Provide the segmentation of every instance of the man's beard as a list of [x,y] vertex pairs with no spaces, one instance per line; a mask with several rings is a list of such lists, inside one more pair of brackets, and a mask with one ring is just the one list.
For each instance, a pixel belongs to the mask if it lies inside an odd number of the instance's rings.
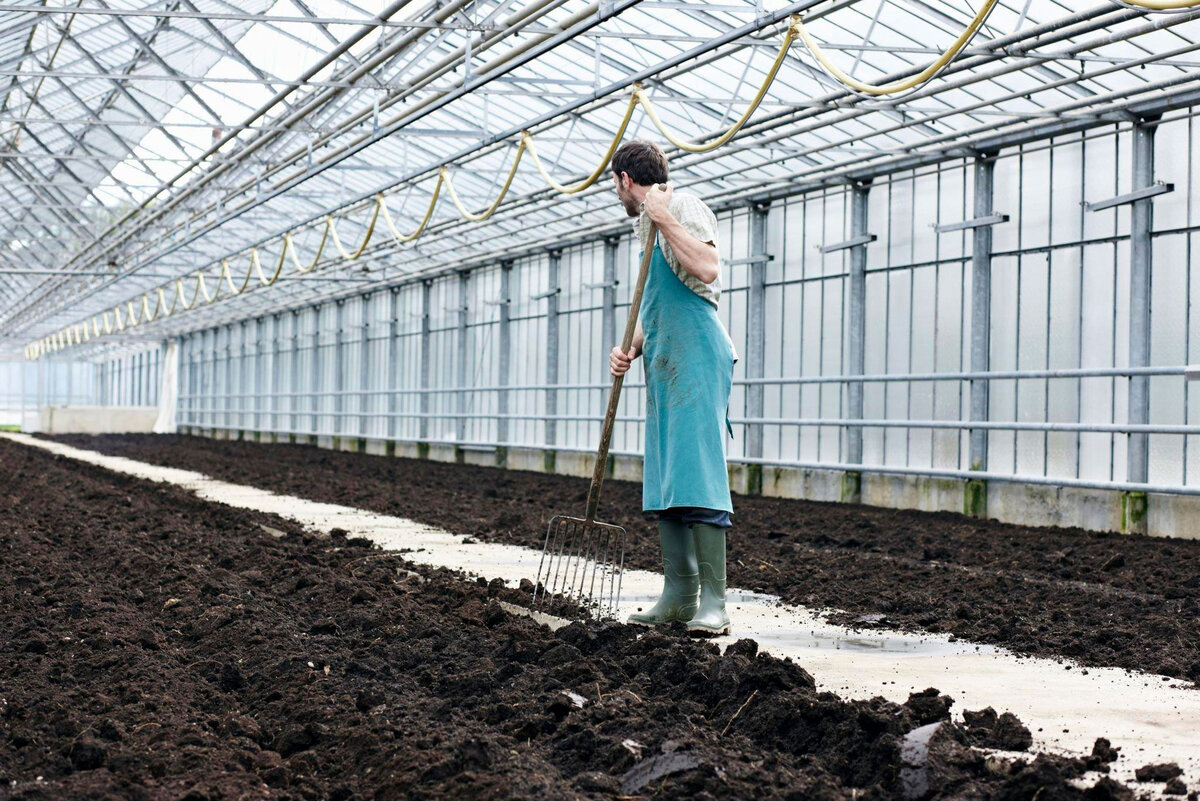
[[640,204],[632,199],[626,200],[622,198],[622,204],[627,214],[627,216],[631,218],[636,217],[641,213]]

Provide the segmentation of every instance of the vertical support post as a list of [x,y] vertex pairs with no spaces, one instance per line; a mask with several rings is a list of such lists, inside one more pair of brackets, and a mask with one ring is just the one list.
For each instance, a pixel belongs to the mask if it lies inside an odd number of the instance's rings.
[[[746,378],[761,379],[765,377],[765,354],[766,340],[765,327],[766,309],[767,227],[770,204],[753,204],[749,216],[750,251],[746,335]],[[746,418],[761,419],[764,415],[764,387],[760,382],[746,386],[745,407]],[[746,427],[745,454],[751,460],[763,459],[764,427],[762,423],[751,423]],[[762,462],[752,462],[747,465],[746,493],[762,494]]]
[[250,351],[247,341],[247,320],[243,319],[239,323],[239,346],[238,351],[239,355],[235,370],[237,399],[236,407],[237,411],[236,420],[237,440],[245,439],[247,424],[246,420],[247,414],[248,402],[251,392],[248,377],[247,367],[250,360]]
[[[514,264],[510,261],[505,261],[500,268],[499,328],[498,381],[499,386],[507,387],[511,382],[511,329],[510,325],[511,309],[511,275]],[[501,389],[498,394],[497,411],[498,409],[496,462],[497,466],[503,467],[507,465],[507,445],[510,439],[510,392],[506,389]]]
[[616,339],[616,314],[617,256],[619,240],[615,238],[605,238],[603,245],[603,280],[602,315],[602,352],[606,352],[619,343]]
[[254,347],[255,351],[254,374],[255,393],[254,397],[253,418],[254,439],[258,442],[261,438],[264,425],[264,403],[268,381],[265,369],[265,322],[262,316],[255,318],[255,338]]
[[20,413],[18,428],[19,431],[25,432],[26,410],[27,401],[26,394],[26,375],[28,368],[28,361],[20,362],[18,366],[19,374]]
[[310,404],[311,412],[310,443],[318,444],[320,398],[319,394],[321,381],[321,366],[320,351],[321,305],[313,306],[313,323],[310,384]]
[[367,435],[369,406],[371,398],[371,376],[377,375],[371,360],[372,354],[370,336],[370,322],[372,306],[372,294],[366,294],[361,298],[360,307],[362,318],[362,331],[359,352],[360,356],[359,371],[360,378],[359,382],[360,394],[358,426],[359,441],[356,445],[356,449],[360,452],[365,451],[365,439]]
[[394,454],[394,441],[396,437],[396,428],[398,369],[399,301],[400,293],[399,287],[392,287],[390,291],[390,314],[388,326],[388,338],[386,347],[387,361],[386,369],[387,409],[388,416],[387,421],[386,435],[388,442],[387,446],[389,455]]
[[293,309],[291,316],[291,336],[292,340],[291,361],[291,367],[289,379],[289,429],[288,442],[295,442],[296,433],[300,427],[300,417],[298,413],[301,405],[299,394],[301,387],[301,371],[300,332],[299,325],[300,313],[298,309]]
[[333,367],[334,371],[334,389],[333,446],[337,450],[340,446],[341,435],[345,433],[346,427],[344,423],[346,379],[345,358],[345,299],[338,299],[335,304],[335,343]]
[[[1152,199],[1146,198],[1132,203],[1130,237],[1130,276],[1129,367],[1149,367],[1150,358],[1152,255]],[[1154,182],[1154,138],[1156,127],[1143,120],[1133,128],[1133,190],[1151,187]],[[1130,425],[1143,425],[1149,422],[1149,376],[1137,376],[1129,378],[1128,401],[1128,421]],[[1148,479],[1149,455],[1147,434],[1129,434],[1128,439],[1128,454],[1127,481],[1134,483],[1146,483]],[[1125,493],[1123,528],[1127,531],[1145,533],[1146,496],[1144,492]]]
[[[207,418],[209,425],[210,436],[216,437],[219,420],[216,410],[216,400],[218,392],[217,384],[219,375],[219,328],[214,327],[211,331],[211,354],[210,367],[211,380],[206,385],[206,392]],[[117,365],[114,365],[114,378],[118,384],[115,388],[118,393],[118,404],[119,402],[119,373],[117,373]]]
[[239,359],[236,372],[237,378],[238,407],[237,424],[237,439],[241,440],[245,437],[247,425],[246,420],[246,415],[250,391],[249,383],[247,379],[247,367],[249,363],[249,349],[247,345],[247,320],[243,319],[239,323]]
[[[990,326],[993,229],[991,225],[981,225],[972,229],[972,280],[970,366],[971,372],[987,372],[990,368]],[[976,219],[994,214],[994,189],[995,153],[981,153],[975,158],[973,212]],[[969,383],[970,421],[986,422],[990,417],[989,400],[990,380],[976,379]],[[985,481],[967,480],[964,489],[964,514],[977,517],[987,517],[987,485]],[[985,472],[988,468],[988,431],[984,429],[971,429],[969,435],[969,470]]]
[[176,422],[177,433],[187,433],[187,426],[190,421],[190,417],[188,405],[193,383],[190,371],[190,363],[192,339],[191,335],[181,335],[178,339],[178,369],[177,380],[178,386]]
[[282,370],[281,357],[281,328],[282,318],[280,314],[275,313],[272,320],[272,372],[270,386],[270,393],[268,425],[271,432],[270,441],[277,441],[280,424],[279,414]]
[[[849,266],[847,282],[846,375],[863,375],[865,368],[865,295],[866,243],[849,248]],[[851,239],[867,235],[869,182],[855,183],[850,191],[851,217]],[[861,426],[849,426],[846,431],[846,462],[853,465],[862,464],[863,447]],[[850,381],[847,385],[847,418],[861,420],[863,416],[863,383]],[[849,472],[843,476],[842,502],[861,503],[861,472]]]
[[[208,342],[208,331],[201,330],[198,335],[197,351],[196,355],[198,379],[196,385],[196,397],[193,401],[194,405],[194,419],[198,434],[204,435],[204,426],[208,419],[205,412],[206,404],[206,396],[212,386],[209,376],[208,361],[209,363]],[[111,397],[112,387],[111,369],[106,365],[105,391],[106,397]]]
[[[615,238],[606,238],[604,243],[603,301],[602,306],[602,345],[599,351],[602,355],[619,343],[617,339],[616,316],[617,256],[619,240]],[[601,388],[598,393],[599,409],[604,410],[609,392],[607,388]],[[610,456],[608,463],[604,468],[610,476],[614,460]],[[607,376],[606,370],[601,373],[601,384],[605,383],[602,378]],[[605,361],[598,358],[595,363],[599,366]],[[648,247],[654,247],[651,242]]]
[[555,387],[559,381],[560,335],[559,303],[561,251],[553,251],[549,254],[548,265],[548,275],[546,323],[546,355],[545,380],[548,387],[545,397],[545,441],[547,448],[544,453],[543,468],[548,474],[556,471],[557,420],[558,408],[558,391]]
[[[458,318],[456,344],[457,351],[456,362],[457,373],[456,378],[456,447],[460,448],[467,436],[467,399],[466,388],[468,380],[468,319],[467,315],[470,277],[468,272],[464,271],[458,274],[459,291],[458,296]],[[462,461],[463,455],[460,449],[456,455],[456,460]]]
[[233,391],[233,352],[232,347],[233,327],[231,323],[225,327],[224,371],[224,393],[225,397],[223,401],[225,407],[224,420],[225,437],[229,439],[232,428],[233,415],[230,396]]
[[420,408],[420,444],[417,451],[427,451],[430,427],[431,396],[429,391],[431,378],[431,321],[432,283],[425,280],[422,284],[422,310],[421,327]]

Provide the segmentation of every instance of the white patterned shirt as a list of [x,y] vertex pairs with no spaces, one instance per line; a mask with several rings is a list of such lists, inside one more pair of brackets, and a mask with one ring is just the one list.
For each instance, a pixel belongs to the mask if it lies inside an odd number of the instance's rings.
[[[687,232],[702,242],[711,242],[719,248],[717,237],[717,220],[714,214],[700,198],[694,195],[676,192],[673,196],[668,210]],[[717,268],[717,276],[712,283],[706,284],[686,270],[675,255],[665,237],[659,237],[659,244],[667,263],[682,282],[697,295],[717,308],[722,290],[719,260]],[[633,224],[642,249],[646,249],[650,223],[649,217],[643,212]]]

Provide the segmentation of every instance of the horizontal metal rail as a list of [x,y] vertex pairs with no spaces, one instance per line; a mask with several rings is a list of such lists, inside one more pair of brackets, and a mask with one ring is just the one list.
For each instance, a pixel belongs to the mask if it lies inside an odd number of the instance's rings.
[[[1193,487],[1150,483],[1123,482],[950,469],[903,467],[881,465],[745,458],[730,457],[730,463],[854,473],[859,474],[902,475],[960,480],[1032,484],[1042,486],[1196,496],[1200,494],[1200,486]],[[523,442],[507,442],[503,443],[446,439],[421,439],[421,444],[485,449],[506,448],[536,450],[550,450],[566,453],[591,453],[593,449]],[[302,429],[275,428],[269,429],[260,428],[250,429],[239,426],[180,422],[185,426],[227,431],[245,431],[250,430],[277,435],[346,437],[352,439],[381,439],[356,434],[350,435]],[[610,455],[639,457],[639,452],[610,450]],[[409,442],[397,438],[389,441]]]
[[759,459],[731,458],[729,462],[801,469],[814,469],[863,474],[906,475],[974,481],[990,481],[1070,488],[1139,492],[1159,494],[1200,495],[1200,486],[1186,486],[1128,482],[1106,481],[1071,478],[950,469],[911,467],[899,467],[879,465]]
[[[736,386],[821,384],[838,383],[883,383],[906,382],[995,380],[1104,378],[1124,378],[1140,376],[1174,376],[1185,377],[1200,371],[1200,366],[1164,366],[1137,368],[1074,368],[1047,370],[1024,370],[977,372],[948,372],[905,374],[845,375],[785,377],[750,379],[733,379],[732,384]],[[581,383],[412,388],[365,390],[278,392],[223,394],[227,398],[250,397],[292,397],[445,394],[463,393],[609,389],[612,384],[607,383]],[[625,388],[645,388],[645,383],[624,383]],[[207,395],[182,394],[179,399],[211,397]]]
[[[1097,423],[980,421],[958,420],[904,420],[837,418],[743,418],[728,418],[732,425],[793,426],[797,427],[882,428],[946,430],[983,430],[1073,433],[1152,434],[1195,436],[1200,435],[1200,426],[1172,424],[1113,424]],[[340,418],[382,418],[445,419],[586,422],[601,422],[604,415],[557,415],[474,412],[396,412],[361,410],[315,410],[311,408],[277,409],[258,407],[244,408],[222,407],[187,409],[189,413],[200,416],[224,414],[247,415],[291,414]],[[639,423],[645,419],[640,416],[617,416],[616,422]]]

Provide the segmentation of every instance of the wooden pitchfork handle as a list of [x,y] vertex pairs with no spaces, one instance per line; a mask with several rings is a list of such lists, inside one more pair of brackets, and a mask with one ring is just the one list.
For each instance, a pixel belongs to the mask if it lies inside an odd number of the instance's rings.
[[[588,523],[594,522],[600,497],[615,418],[622,389],[624,374],[614,377],[606,413],[603,423],[601,437],[589,490],[585,517]],[[656,242],[657,226],[651,221],[647,243],[644,248],[637,280],[631,300],[628,319],[621,347],[622,353],[628,353],[636,330],[644,288]]]

